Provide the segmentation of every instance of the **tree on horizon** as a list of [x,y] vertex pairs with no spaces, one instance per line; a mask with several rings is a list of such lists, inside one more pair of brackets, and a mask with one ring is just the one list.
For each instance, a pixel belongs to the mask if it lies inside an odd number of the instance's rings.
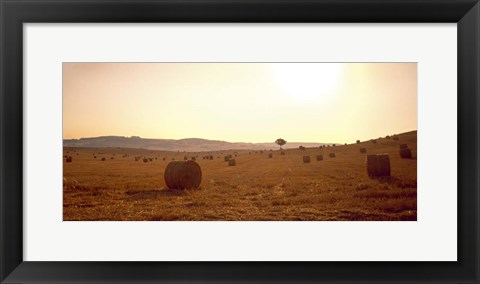
[[281,138],[279,138],[274,142],[280,146],[280,150],[282,150],[282,146],[286,144],[287,142],[287,141]]

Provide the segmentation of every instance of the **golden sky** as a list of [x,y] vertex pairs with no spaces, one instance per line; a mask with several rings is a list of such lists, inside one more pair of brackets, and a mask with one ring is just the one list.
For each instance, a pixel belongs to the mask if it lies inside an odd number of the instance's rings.
[[411,63],[94,63],[63,63],[63,131],[64,139],[112,135],[170,139],[201,138],[234,142],[274,142],[279,136],[290,142],[320,142],[351,143],[358,139],[364,140],[417,129],[417,63]]

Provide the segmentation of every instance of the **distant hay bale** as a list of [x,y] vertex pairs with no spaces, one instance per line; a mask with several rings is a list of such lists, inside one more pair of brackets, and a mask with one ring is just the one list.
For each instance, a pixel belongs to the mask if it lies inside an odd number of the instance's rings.
[[392,138],[388,135],[384,138],[388,139]]
[[227,154],[227,156],[224,156],[224,161],[227,162],[231,159],[230,158]]
[[336,157],[335,153],[329,153],[329,157],[332,158]]
[[192,161],[171,161],[167,166],[165,170],[164,175],[165,182],[168,188],[173,189],[189,189],[193,188],[195,189],[199,187],[202,179],[202,172],[200,166],[196,162]]
[[399,137],[397,136],[393,136],[393,140],[398,141],[399,139]]
[[310,163],[310,156],[303,156],[303,163]]
[[356,140],[356,143],[359,144],[360,144],[360,140]]
[[235,159],[231,159],[228,161],[228,165],[231,166],[236,166],[236,160]]
[[166,159],[164,156],[162,160],[165,161]]
[[366,148],[360,148],[360,153],[366,153],[367,152]]
[[408,148],[404,149],[401,149],[399,150],[400,156],[402,159],[411,159],[412,157],[412,153],[410,149]]
[[98,156],[94,156],[94,159],[98,158],[96,157]]
[[101,161],[106,161],[106,158],[104,157],[102,157]]
[[344,143],[344,145],[347,145],[347,143]]
[[400,144],[399,147],[400,151],[402,149],[408,149],[408,145],[406,144]]
[[153,158],[149,158],[148,157],[149,161],[153,161]]
[[271,153],[269,153],[268,156],[269,158],[273,158],[273,154]]
[[303,146],[299,146],[299,149],[303,151],[305,150],[305,147]]
[[143,162],[146,163],[148,162],[148,159],[147,158],[143,158]]
[[263,151],[260,151],[260,154],[263,154]]
[[74,159],[70,156],[66,158],[66,162],[69,163],[71,163],[73,160]]
[[378,141],[373,139],[370,141],[374,144],[378,143],[376,142]]
[[281,151],[281,155],[285,155],[285,152],[283,151]]
[[367,171],[368,175],[372,177],[381,176],[390,176],[390,162],[389,155],[387,154],[379,154],[375,155],[367,155]]
[[316,158],[317,161],[322,161],[323,159],[323,155],[317,155]]
[[335,147],[336,145],[337,144],[332,144],[332,147]]
[[214,158],[213,155],[210,155],[209,158],[211,160],[215,159]]
[[112,161],[114,158],[115,157],[111,157]]

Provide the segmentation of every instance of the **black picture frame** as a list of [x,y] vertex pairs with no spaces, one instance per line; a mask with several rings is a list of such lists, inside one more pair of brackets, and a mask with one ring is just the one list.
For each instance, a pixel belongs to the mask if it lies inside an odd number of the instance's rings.
[[[89,0],[58,1],[54,0],[0,0],[1,39],[0,70],[1,77],[0,116],[0,283],[141,283],[192,283],[272,282],[295,283],[309,282],[327,283],[480,283],[479,262],[479,166],[480,106],[479,102],[480,54],[480,5],[478,0],[303,0],[196,0],[93,1]],[[230,22],[289,23],[293,22],[404,23],[457,23],[458,73],[458,261],[454,262],[28,262],[23,260],[23,34],[23,23],[80,23],[84,22],[98,23],[151,22],[200,22],[223,23]]]

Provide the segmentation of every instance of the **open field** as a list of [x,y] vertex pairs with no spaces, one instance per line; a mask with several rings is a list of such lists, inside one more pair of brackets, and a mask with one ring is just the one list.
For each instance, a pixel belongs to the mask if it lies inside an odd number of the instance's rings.
[[[76,220],[238,220],[356,220],[417,220],[417,131],[397,135],[399,140],[380,138],[375,144],[370,141],[326,148],[287,149],[282,156],[278,148],[264,151],[227,151],[190,153],[121,148],[64,148],[64,160],[63,215],[65,221]],[[196,162],[201,166],[203,177],[199,190],[172,190],[165,187],[164,170],[171,159],[180,160],[198,155]],[[359,148],[367,148],[367,154],[389,153],[391,168],[391,177],[371,178],[367,175],[365,154],[360,153]],[[406,143],[412,151],[413,159],[400,159],[399,145]],[[230,153],[236,160],[236,166],[229,166],[223,158]],[[302,156],[310,155],[311,163],[303,163]],[[212,154],[214,160],[203,160],[203,156]],[[318,154],[323,154],[323,161],[315,160]],[[65,156],[72,156],[72,162],[66,162]],[[330,158],[328,153],[335,153],[336,158]],[[145,163],[144,158],[153,158]],[[141,158],[135,162],[135,156]]]

